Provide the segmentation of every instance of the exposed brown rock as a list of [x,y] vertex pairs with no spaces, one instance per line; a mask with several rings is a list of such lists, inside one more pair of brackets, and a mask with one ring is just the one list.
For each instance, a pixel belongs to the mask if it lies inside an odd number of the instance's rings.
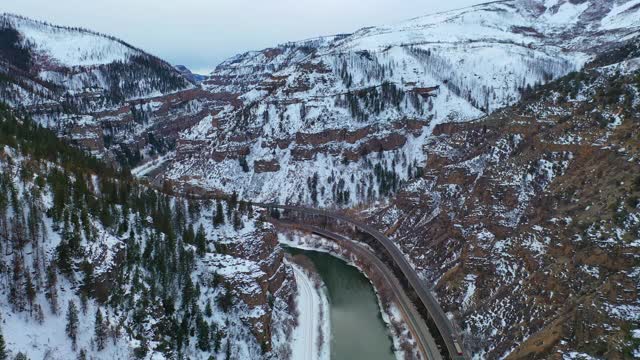
[[280,170],[280,166],[277,160],[256,160],[254,163],[254,170],[256,173],[275,172],[279,171]]

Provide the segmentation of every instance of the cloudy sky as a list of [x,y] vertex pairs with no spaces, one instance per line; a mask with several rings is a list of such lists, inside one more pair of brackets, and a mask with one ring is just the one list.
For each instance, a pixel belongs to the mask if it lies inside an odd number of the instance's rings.
[[79,26],[114,35],[138,47],[142,48],[175,64],[184,64],[199,72],[207,72],[224,59],[243,51],[260,49],[288,41],[338,33],[348,33],[365,26],[391,24],[406,19],[430,13],[448,10],[485,2],[481,0],[242,0],[72,0],[5,0],[0,7],[0,11],[15,13],[61,25]]

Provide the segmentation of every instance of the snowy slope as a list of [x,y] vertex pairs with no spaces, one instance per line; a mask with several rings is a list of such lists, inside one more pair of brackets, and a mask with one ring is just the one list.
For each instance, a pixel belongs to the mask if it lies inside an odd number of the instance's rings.
[[18,43],[2,45],[21,49],[23,56],[19,60],[12,53],[0,54],[0,72],[7,77],[0,82],[4,102],[26,107],[39,117],[44,125],[53,111],[61,106],[65,108],[64,112],[88,113],[117,108],[126,100],[155,97],[181,90],[194,88],[193,84],[169,64],[114,37],[79,28],[62,27],[11,14],[0,14],[0,30],[8,33],[10,38],[17,33]]
[[8,14],[2,14],[2,21],[9,23],[23,35],[22,41],[24,45],[33,46],[38,54],[50,60],[53,64],[67,67],[80,66],[90,66],[107,64],[117,61],[125,62],[133,55],[141,55],[143,52],[130,46],[123,42],[107,36],[89,31],[55,26],[30,19]]
[[292,341],[292,359],[301,360],[327,360],[329,357],[329,341],[325,341],[320,344],[321,339],[328,339],[332,337],[328,333],[330,328],[327,320],[322,317],[329,313],[329,305],[327,296],[323,292],[322,288],[311,279],[299,265],[290,264],[292,268],[298,289],[298,295],[296,304],[299,312],[298,325],[293,332]]

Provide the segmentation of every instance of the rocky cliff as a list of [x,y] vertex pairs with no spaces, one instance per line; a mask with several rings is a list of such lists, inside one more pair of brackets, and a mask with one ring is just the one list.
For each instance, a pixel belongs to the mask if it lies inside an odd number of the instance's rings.
[[475,122],[438,125],[424,147],[428,160],[422,177],[407,184],[389,205],[367,213],[371,223],[377,224],[397,242],[426,279],[434,283],[439,298],[465,331],[466,344],[478,357],[545,358],[559,357],[570,358],[627,358],[637,354],[639,344],[634,332],[639,320],[640,304],[638,275],[640,170],[640,110],[640,62],[637,41],[622,49],[600,57],[583,72],[574,73],[528,94],[520,105],[506,108]]

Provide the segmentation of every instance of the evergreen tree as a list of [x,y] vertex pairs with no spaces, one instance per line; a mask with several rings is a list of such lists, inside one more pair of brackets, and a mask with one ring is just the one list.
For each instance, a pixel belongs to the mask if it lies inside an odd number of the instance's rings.
[[231,210],[235,209],[238,204],[238,194],[234,189],[232,193],[231,192],[231,197],[229,197],[229,200],[228,205]]
[[233,213],[233,225],[235,230],[238,231],[245,227],[244,226],[242,219],[239,213],[239,211],[235,210]]
[[0,331],[0,360],[7,360],[8,358],[8,353],[6,347],[5,341],[2,333]]
[[181,322],[177,329],[176,337],[177,347],[180,350],[185,342],[188,346],[189,340],[188,334],[189,330],[189,320],[187,312],[184,313],[184,314]]
[[93,286],[93,274],[94,272],[93,265],[89,262],[85,260],[81,265],[81,266],[83,273],[83,282],[81,288],[83,294],[91,295],[91,290]]
[[81,349],[78,355],[77,359],[80,360],[87,360],[87,356],[85,348]]
[[220,200],[218,200],[216,205],[216,209],[214,218],[213,223],[215,227],[217,227],[221,225],[225,222],[224,212],[222,204]]
[[231,308],[233,304],[233,295],[231,290],[231,286],[228,282],[224,284],[225,290],[224,292],[218,300],[218,304],[222,309],[223,311],[228,312]]
[[231,348],[230,337],[227,337],[226,352],[225,350],[226,359],[229,360],[231,359]]
[[67,314],[66,319],[67,319],[66,330],[67,335],[72,341],[72,347],[75,351],[77,345],[77,341],[78,321],[79,323],[78,315],[78,311],[76,306],[74,302],[70,299],[68,306]]
[[206,321],[202,317],[198,311],[196,322],[197,322],[197,336],[198,342],[197,344],[199,349],[203,351],[209,351],[210,347],[210,343],[209,326]]
[[100,309],[96,310],[94,330],[95,339],[98,352],[104,349],[106,345],[107,335],[107,327],[104,321],[102,313]]
[[57,265],[61,272],[68,276],[70,276],[72,272],[72,262],[70,250],[67,243],[63,240],[59,244],[56,249],[57,255]]
[[47,268],[47,289],[46,296],[50,303],[51,310],[53,314],[57,314],[58,309],[57,294],[57,273],[55,268],[53,264],[50,264]]
[[23,311],[25,304],[25,297],[23,284],[24,270],[24,266],[22,257],[18,256],[14,256],[13,261],[13,276],[10,283],[9,303],[12,304],[14,309],[18,311]]
[[27,297],[27,302],[28,300],[30,310],[34,309],[33,308],[33,303],[35,299],[36,294],[36,290],[34,285],[32,281],[29,271],[25,272],[25,293]]
[[193,285],[192,281],[190,276],[187,276],[185,281],[184,284],[182,294],[182,304],[183,308],[187,308],[194,296],[195,291]]
[[81,308],[83,315],[85,315],[87,314],[88,302],[88,298],[86,294],[82,293],[80,295]]
[[198,254],[202,256],[206,251],[206,238],[203,225],[201,224],[198,229],[198,231],[196,235],[195,236],[195,246],[196,244]]
[[250,171],[250,169],[248,163],[246,159],[246,157],[242,156],[239,159],[239,163],[242,169],[242,171],[246,173]]
[[193,224],[189,224],[186,230],[184,231],[183,236],[183,242],[187,244],[192,244],[194,243],[194,239],[196,236],[194,233]]
[[27,356],[25,356],[27,355],[21,352],[20,352],[15,356],[14,360],[29,360]]
[[134,356],[139,359],[144,359],[146,356],[149,350],[148,343],[145,337],[143,336],[140,342],[140,345],[134,349]]

